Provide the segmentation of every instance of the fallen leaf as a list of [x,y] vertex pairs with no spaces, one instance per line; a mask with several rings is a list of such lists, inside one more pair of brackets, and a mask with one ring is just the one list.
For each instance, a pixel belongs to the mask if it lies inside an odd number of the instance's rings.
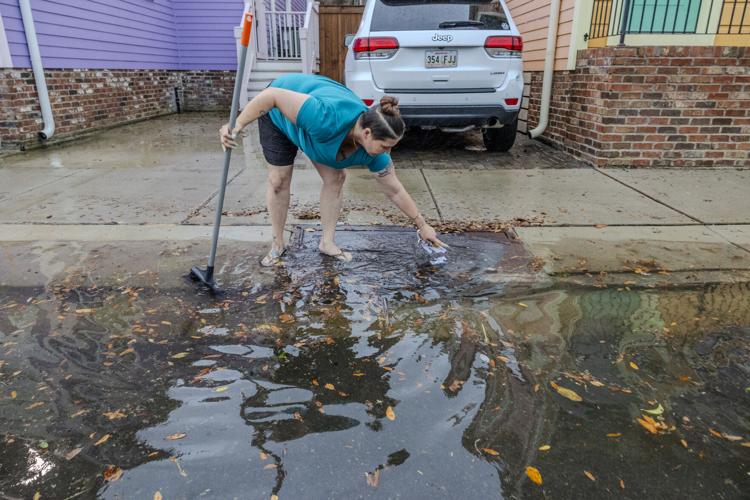
[[656,426],[650,422],[646,420],[640,418],[636,418],[637,422],[651,433],[653,434],[657,434],[658,430]]
[[264,470],[273,469],[277,468],[277,464],[266,464],[263,468]]
[[279,500],[279,497],[278,496],[274,494],[275,495],[271,495],[270,500]]
[[394,421],[396,417],[395,414],[395,413],[391,406],[388,406],[385,413],[386,416],[389,420]]
[[582,398],[574,391],[560,386],[554,382],[550,382],[550,384],[559,394],[568,399],[575,402],[581,402]]
[[83,308],[81,309],[76,309],[76,311],[75,312],[79,314],[88,314],[94,312],[94,309],[90,308]]
[[69,452],[64,456],[66,460],[71,460],[76,456],[83,450],[79,447],[74,449]]
[[41,497],[41,493],[37,491],[37,493],[36,491],[33,497],[33,500],[39,500]]
[[37,402],[25,407],[25,410],[31,410],[39,407],[44,405],[44,403],[42,402]]
[[17,397],[17,393],[14,389],[14,391],[11,391],[10,396],[13,400],[14,399]]
[[113,465],[109,465],[105,470],[103,474],[105,480],[109,482],[113,482],[119,480],[123,473],[123,469]]
[[86,413],[88,413],[88,410],[83,409],[76,412],[71,415],[71,418],[73,418],[77,417]]
[[708,429],[708,430],[710,434],[711,434],[716,437],[721,438],[723,438],[722,434],[715,430],[711,428]]
[[172,324],[171,322],[166,320],[163,320],[159,322],[163,325],[171,326]]
[[223,392],[227,390],[228,390],[228,386],[222,386],[221,387],[217,387],[217,388],[213,390],[216,392]]
[[543,445],[538,448],[539,451],[547,451],[551,449],[551,446],[549,445]]
[[177,440],[185,438],[188,435],[185,433],[179,432],[181,433],[175,433],[167,436],[166,439],[169,440]]
[[133,348],[132,347],[126,349],[120,353],[119,352],[119,356],[124,356],[130,353],[134,353],[135,352]]
[[330,383],[326,383],[324,386],[325,389],[332,390],[332,391],[336,389],[335,388],[334,385]]
[[261,451],[260,453],[259,451],[259,458],[264,461],[268,459],[268,454],[265,454],[267,453]]
[[596,387],[603,387],[605,384],[597,380],[592,380],[591,379],[590,384]]
[[500,453],[495,450],[490,448],[481,448],[481,450],[490,455],[494,456],[498,456],[499,454]]
[[153,500],[162,500],[163,498],[161,493],[159,492],[161,491],[156,491],[153,496]]
[[377,487],[379,483],[380,473],[380,469],[376,469],[373,473],[367,472],[366,474],[366,478],[368,486],[375,487]]
[[111,435],[109,434],[105,434],[104,436],[97,441],[97,442],[93,445],[98,446],[104,443],[109,439]]
[[119,411],[121,410],[117,410],[113,412],[106,412],[102,414],[111,420],[115,420],[126,417],[126,414],[125,414]]
[[622,436],[622,434],[620,433],[609,433],[608,432],[607,437],[613,438],[617,438]]
[[630,360],[629,365],[630,367],[635,370],[639,370],[639,368],[635,362],[631,361]]
[[741,442],[741,446],[746,447],[750,447],[750,441],[746,441],[742,443]]
[[283,323],[291,323],[295,321],[295,319],[293,315],[289,314],[283,314],[279,316],[279,320]]
[[275,325],[267,324],[261,324],[253,328],[254,331],[259,332],[278,334],[282,332],[281,328]]
[[49,445],[47,441],[42,441],[39,443],[39,447],[42,449],[48,449],[49,447]]
[[527,477],[533,482],[538,485],[542,485],[542,477],[540,471],[536,468],[531,466],[527,466],[525,470]]
[[176,354],[175,354],[171,357],[174,359],[181,359],[187,356],[188,356],[189,353],[187,352],[181,352]]
[[596,224],[594,227],[598,229],[606,228],[609,225],[605,224]]
[[731,435],[724,433],[722,433],[722,437],[727,440],[732,441],[741,441],[743,438],[740,436],[735,435]]
[[365,373],[364,373],[360,371],[356,371],[351,374],[355,377],[360,377],[365,376]]
[[621,479],[620,478],[619,483],[620,488],[624,490],[625,488],[625,484],[623,480]]
[[643,411],[646,413],[653,415],[660,415],[665,411],[660,403],[656,408],[649,410],[644,409]]
[[595,476],[590,472],[585,470],[583,472],[590,480],[595,482],[596,480]]
[[518,305],[523,308],[527,308],[528,306],[527,304],[520,302],[519,301]]
[[688,444],[686,440],[684,439],[680,439],[680,443],[684,446],[683,447],[687,449],[688,448]]

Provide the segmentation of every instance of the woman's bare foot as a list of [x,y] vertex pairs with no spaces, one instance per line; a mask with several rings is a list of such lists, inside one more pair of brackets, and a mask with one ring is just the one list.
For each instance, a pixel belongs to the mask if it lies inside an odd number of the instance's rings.
[[319,250],[321,254],[331,257],[343,262],[350,262],[353,258],[351,252],[346,252],[342,250],[334,243],[325,243],[321,242],[319,246]]

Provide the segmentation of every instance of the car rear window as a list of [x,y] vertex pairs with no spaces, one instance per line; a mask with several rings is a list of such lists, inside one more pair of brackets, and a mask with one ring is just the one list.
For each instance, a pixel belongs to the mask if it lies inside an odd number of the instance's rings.
[[475,0],[471,1],[439,0],[379,0],[374,7],[370,31],[404,31],[450,29],[509,30],[510,26],[502,6],[498,0]]

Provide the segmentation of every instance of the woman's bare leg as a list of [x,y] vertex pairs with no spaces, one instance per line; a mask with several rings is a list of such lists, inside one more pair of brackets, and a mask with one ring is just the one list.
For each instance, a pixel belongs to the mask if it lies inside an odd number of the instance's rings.
[[[346,172],[342,169],[335,169],[321,164],[315,163],[315,167],[319,174],[323,182],[320,195],[320,214],[323,231],[319,248],[322,253],[329,255],[342,255],[342,250],[335,244],[335,233],[336,225],[341,209],[343,194],[343,187],[346,177]],[[346,260],[351,257],[349,255]]]
[[290,200],[290,188],[293,170],[293,166],[276,166],[268,164],[268,170],[266,196],[267,206],[272,227],[272,239],[271,251],[280,253],[284,248],[284,231]]

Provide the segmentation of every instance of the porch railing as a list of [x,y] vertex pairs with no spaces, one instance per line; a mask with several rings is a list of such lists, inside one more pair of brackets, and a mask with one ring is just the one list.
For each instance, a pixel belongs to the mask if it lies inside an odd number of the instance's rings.
[[263,13],[266,30],[266,41],[267,58],[280,60],[297,59],[301,58],[300,30],[304,27],[305,13],[297,11],[267,11]]
[[319,2],[308,1],[307,8],[304,19],[304,24],[300,32],[302,72],[308,74],[319,72],[319,56],[320,52],[319,41]]
[[750,34],[750,0],[595,0],[587,39],[594,39],[619,36],[622,44],[626,34],[700,34],[704,35],[727,34]]

